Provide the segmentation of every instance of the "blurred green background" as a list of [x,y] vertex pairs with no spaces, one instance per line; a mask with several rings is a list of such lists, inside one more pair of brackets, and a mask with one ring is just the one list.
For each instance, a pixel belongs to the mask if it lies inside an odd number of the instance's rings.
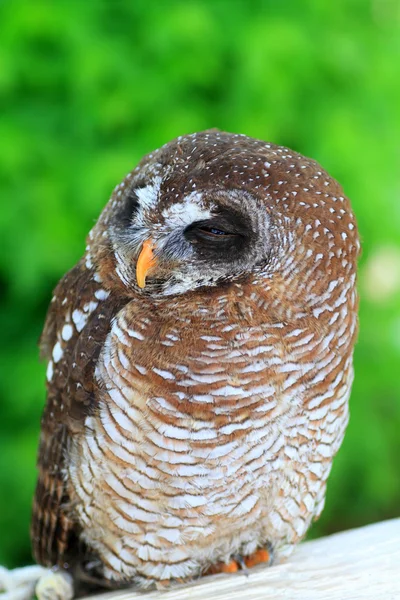
[[311,535],[320,535],[400,515],[400,4],[395,0],[349,0],[199,1],[37,1],[4,0],[0,2],[0,280],[1,291],[0,416],[0,563],[10,567],[31,562],[28,528],[35,477],[35,459],[41,413],[45,394],[45,366],[39,363],[37,343],[53,287],[83,253],[85,236],[117,183],[148,152],[180,134],[213,127],[246,134],[288,146],[319,161],[343,185],[355,208],[364,245],[360,268],[361,326],[355,359],[356,377],[351,402],[351,422],[329,482],[326,509]]

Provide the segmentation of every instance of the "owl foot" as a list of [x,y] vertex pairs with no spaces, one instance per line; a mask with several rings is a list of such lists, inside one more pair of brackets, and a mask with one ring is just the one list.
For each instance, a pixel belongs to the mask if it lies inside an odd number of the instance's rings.
[[243,558],[244,563],[247,568],[251,568],[259,564],[266,563],[270,565],[272,561],[272,553],[265,548],[260,548],[251,554]]
[[71,600],[73,596],[72,578],[65,571],[47,569],[38,565],[10,570],[0,567],[0,600],[30,600],[36,595],[39,600]]
[[222,573],[233,573],[239,571],[240,569],[246,572],[250,568],[263,563],[271,564],[272,560],[272,553],[265,548],[260,548],[251,554],[246,556],[236,555],[233,558],[229,563],[220,562],[210,566],[204,574],[204,575],[208,575]]
[[240,567],[238,560],[233,560],[227,563],[220,562],[210,566],[204,573],[204,575],[207,575],[223,573],[233,573],[238,571]]

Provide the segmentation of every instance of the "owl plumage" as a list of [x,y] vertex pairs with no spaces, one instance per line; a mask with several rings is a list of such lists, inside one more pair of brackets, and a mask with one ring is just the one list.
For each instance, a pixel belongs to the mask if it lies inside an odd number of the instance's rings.
[[277,562],[289,555],[323,507],[327,479],[348,422],[348,400],[353,377],[352,356],[357,327],[356,265],[359,243],[355,219],[340,186],[315,162],[288,149],[243,136],[211,130],[177,138],[143,159],[115,190],[88,238],[85,256],[60,282],[53,295],[42,338],[42,353],[47,360],[48,398],[43,418],[39,455],[39,475],[33,513],[32,536],[35,559],[44,566],[58,565],[116,583],[136,582],[145,587],[157,581],[194,578],[215,563],[227,563],[237,556],[246,557],[265,547]]

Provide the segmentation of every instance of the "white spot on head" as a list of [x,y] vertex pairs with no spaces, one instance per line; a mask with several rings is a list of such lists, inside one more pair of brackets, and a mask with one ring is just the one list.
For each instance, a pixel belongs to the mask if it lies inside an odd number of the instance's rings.
[[202,194],[198,192],[192,192],[184,198],[183,202],[176,203],[164,210],[162,214],[168,224],[174,227],[185,226],[189,225],[195,221],[211,218],[210,211],[201,205]]
[[139,201],[139,206],[144,209],[148,209],[156,205],[158,200],[162,178],[158,176],[154,178],[153,182],[145,187],[136,189],[135,192],[137,197]]

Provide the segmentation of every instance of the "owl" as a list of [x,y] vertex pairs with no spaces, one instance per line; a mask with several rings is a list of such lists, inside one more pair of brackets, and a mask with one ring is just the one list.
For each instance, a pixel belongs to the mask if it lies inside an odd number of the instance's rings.
[[238,134],[210,130],[175,139],[144,158],[116,188],[87,239],[85,255],[60,281],[52,298],[40,344],[47,363],[47,401],[42,421],[38,464],[39,474],[33,511],[32,540],[35,559],[44,566],[60,565],[76,577],[109,586],[135,583],[144,588],[173,581],[189,581],[204,573],[229,572],[287,558],[322,511],[328,476],[348,423],[348,401],[353,378],[352,357],[357,329],[356,263],[360,248],[355,219],[341,188],[316,162],[286,148]]

